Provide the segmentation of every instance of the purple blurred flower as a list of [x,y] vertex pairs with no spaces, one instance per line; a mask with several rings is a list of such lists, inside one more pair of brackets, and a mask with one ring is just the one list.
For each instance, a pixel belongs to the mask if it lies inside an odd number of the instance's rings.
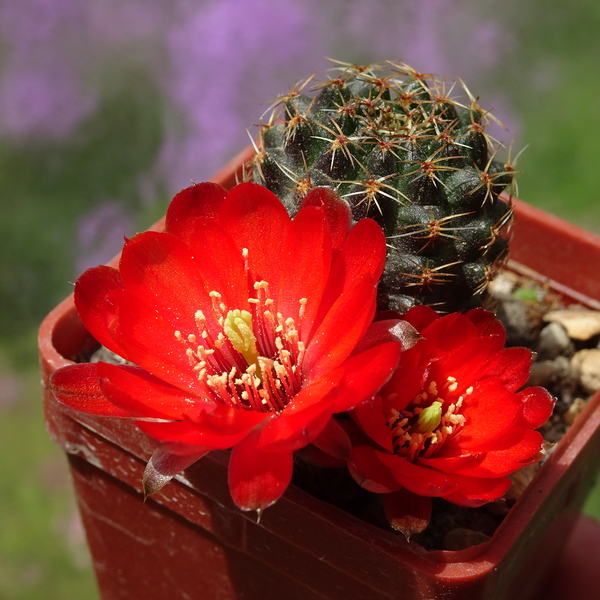
[[6,0],[0,4],[0,34],[5,42],[9,44],[14,52],[26,51],[41,44],[60,45],[60,35],[68,28],[81,26],[85,8],[79,0]]
[[62,63],[54,63],[44,67],[14,68],[5,71],[0,79],[0,133],[13,138],[26,138],[35,135],[57,138],[67,135],[86,116],[96,107],[93,95],[83,93],[75,74]]
[[190,178],[200,180],[209,176],[229,157],[249,143],[245,130],[259,119],[261,109],[258,104],[286,91],[296,78],[305,77],[324,63],[324,40],[311,36],[311,26],[314,21],[313,1],[297,2],[291,0],[215,0],[198,6],[184,2],[179,3],[179,14],[167,38],[172,67],[165,85],[176,106],[183,114],[186,122],[183,136],[171,132],[163,150],[162,164],[173,190],[189,184]]
[[402,60],[422,71],[472,79],[495,66],[502,58],[509,37],[499,22],[481,16],[483,11],[474,11],[472,6],[456,0],[406,0],[395,2],[384,0],[348,0],[325,3],[314,0],[211,0],[200,4],[178,0],[174,22],[167,34],[167,48],[172,63],[163,84],[184,123],[167,124],[167,135],[159,163],[171,192],[189,184],[190,179],[201,180],[209,176],[248,141],[244,131],[257,121],[261,111],[259,104],[286,91],[294,82],[329,66],[323,56],[358,62]]
[[145,58],[143,50],[150,50],[163,35],[171,19],[175,2],[171,0],[105,0],[96,0],[93,2],[85,3],[89,34],[98,46],[103,49],[114,47],[137,46],[138,57],[151,61],[156,58],[155,52],[147,52]]
[[472,3],[455,0],[403,0],[396,2],[377,0],[366,2],[362,0],[347,0],[336,4],[338,10],[339,28],[352,41],[346,49],[350,54],[366,53],[370,56],[369,60],[402,60],[419,70],[453,77],[458,76],[469,79],[477,76],[500,61],[504,50],[510,47],[510,34],[499,22],[483,15],[494,12],[484,5],[491,4],[491,0],[481,0],[477,11]]
[[[476,5],[458,0],[262,0],[97,0],[4,0],[0,4],[0,42],[5,47],[0,77],[0,134],[21,140],[36,135],[59,139],[69,135],[82,120],[96,109],[103,85],[110,85],[116,78],[102,77],[105,67],[117,64],[117,77],[128,70],[125,64],[145,69],[162,88],[165,100],[164,141],[156,169],[170,192],[207,177],[249,142],[245,131],[258,121],[266,101],[286,91],[298,80],[329,67],[325,56],[361,63],[386,60],[402,60],[422,71],[461,77],[476,87],[476,79],[497,66],[513,44],[507,27],[493,15],[493,0],[482,0]],[[483,93],[482,106],[493,107]]]
[[19,139],[39,135],[46,137],[61,137],[67,135],[80,120],[92,112],[95,107],[95,99],[92,93],[84,90],[81,79],[80,67],[77,63],[85,53],[84,35],[85,11],[81,3],[76,0],[9,0],[0,5],[0,35],[6,49],[0,81],[0,134]]

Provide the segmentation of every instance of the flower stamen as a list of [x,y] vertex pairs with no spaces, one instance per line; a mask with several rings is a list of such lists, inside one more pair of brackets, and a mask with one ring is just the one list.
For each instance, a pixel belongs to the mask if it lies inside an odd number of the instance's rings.
[[[394,440],[394,452],[414,463],[419,457],[428,458],[438,451],[447,439],[458,434],[465,422],[465,417],[459,413],[465,396],[461,396],[453,402],[448,399],[455,393],[459,386],[457,379],[450,376],[447,380],[446,390],[439,390],[436,380],[431,380],[424,390],[416,395],[410,403],[402,410],[390,409],[390,415],[387,422],[392,432]],[[472,393],[473,387],[465,391],[465,395]],[[388,396],[387,400],[391,402],[396,394]],[[440,391],[444,392],[446,399],[440,397]]]
[[[198,331],[184,336],[180,330],[175,331],[175,338],[185,346],[185,353],[199,381],[205,384],[205,391],[215,402],[246,409],[264,412],[280,412],[302,388],[302,364],[305,353],[305,344],[301,341],[295,318],[285,316],[276,310],[275,301],[269,297],[269,283],[261,279],[253,284],[257,298],[248,298],[248,310],[227,308],[220,293],[214,290],[209,293],[212,305],[212,317],[219,330],[216,335],[209,333],[206,315],[201,310],[195,311],[194,320]],[[298,321],[301,322],[305,314],[307,299],[302,297],[299,301]],[[248,259],[247,252],[243,253],[244,261]]]

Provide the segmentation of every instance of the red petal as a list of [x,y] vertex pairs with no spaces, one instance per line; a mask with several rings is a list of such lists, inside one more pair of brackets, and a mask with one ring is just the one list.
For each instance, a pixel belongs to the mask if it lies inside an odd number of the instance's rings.
[[166,230],[170,233],[176,235],[186,242],[190,242],[190,234],[197,219],[216,218],[227,192],[223,187],[214,183],[208,182],[191,186],[181,191],[175,195],[168,208],[166,218]]
[[361,219],[350,231],[343,247],[333,262],[327,287],[323,295],[322,305],[317,321],[320,322],[340,295],[352,288],[367,274],[371,275],[374,281],[378,281],[385,264],[386,250],[385,238],[381,227],[370,219]]
[[544,424],[550,417],[554,408],[555,400],[546,389],[539,387],[529,387],[516,394],[523,404],[522,414],[525,420],[532,428],[537,428]]
[[268,413],[262,413],[255,411],[239,409],[231,406],[219,405],[213,411],[206,413],[202,412],[199,417],[195,422],[196,427],[208,434],[215,434],[221,436],[237,435],[248,431],[264,421],[269,421],[273,420],[273,416]]
[[201,248],[197,257],[192,256],[191,250],[175,236],[163,233],[149,232],[136,236],[125,245],[120,264],[121,273],[128,291],[154,307],[173,328],[180,331],[185,338],[190,334],[199,334],[194,315],[201,309],[207,317],[207,328],[214,339],[220,330],[215,318],[211,318],[213,311],[213,302],[209,295],[213,290],[221,293],[226,308],[248,308],[248,284],[241,253],[230,238],[210,220],[199,221],[195,239]]
[[335,418],[331,417],[323,430],[317,437],[312,440],[312,444],[328,455],[344,461],[345,462],[351,459],[352,444],[348,435],[344,429]]
[[331,233],[332,247],[333,252],[337,252],[341,249],[343,245],[351,225],[351,213],[348,205],[333,189],[326,187],[318,187],[313,189],[303,198],[300,208],[300,213],[304,207],[315,206],[324,208],[327,220]]
[[177,454],[186,454],[185,447],[190,447],[189,455],[196,452],[198,448],[224,449],[232,447],[246,437],[250,431],[258,425],[261,421],[270,417],[269,413],[257,413],[253,411],[238,410],[237,420],[235,427],[231,424],[222,432],[217,429],[215,422],[221,420],[221,415],[217,415],[214,422],[210,420],[210,414],[203,423],[189,421],[163,422],[137,421],[137,426],[145,432],[156,439],[164,442],[163,447],[169,452]]
[[[469,373],[468,381],[473,381],[471,375],[475,365],[465,365],[464,360],[477,361],[479,367],[485,363],[489,352],[483,354],[485,342],[480,341],[486,338],[476,338],[476,330],[474,325],[461,314],[455,313],[432,320],[430,324],[422,330],[422,325],[418,322],[422,316],[424,321],[436,314],[430,309],[416,311],[412,308],[406,316],[412,315],[413,324],[421,334],[423,338],[416,344],[402,355],[401,365],[402,369],[409,373],[433,363],[439,360],[453,363],[448,369],[462,369]],[[451,375],[457,378],[460,384],[461,380],[456,373],[448,372],[443,376]],[[471,348],[473,343],[479,344],[477,348]],[[463,354],[459,361],[457,357],[459,352]]]
[[[241,250],[230,236],[217,221],[210,219],[199,219],[191,226],[190,237],[187,246],[193,261],[184,268],[189,268],[203,281],[206,295],[212,291],[218,291],[222,296],[222,300],[228,308],[245,308],[249,297],[248,282]],[[252,288],[252,298],[255,292]]]
[[542,449],[543,439],[539,432],[520,428],[509,432],[498,441],[495,449],[492,444],[485,452],[485,459],[477,466],[471,469],[464,469],[461,474],[474,477],[498,477],[507,475],[528,464],[532,464],[541,458],[540,453]]
[[107,266],[99,266],[87,270],[79,277],[75,285],[74,298],[77,310],[85,326],[95,339],[110,350],[121,356],[122,351],[109,332],[109,325],[114,316],[114,306],[111,300],[112,291],[124,289],[121,276],[117,270]]
[[342,376],[342,371],[336,371],[314,382],[305,388],[286,406],[282,412],[272,418],[260,432],[259,447],[271,451],[287,451],[291,452],[305,446],[312,441],[319,435],[326,425],[333,412],[333,402],[338,393],[337,387]]
[[482,309],[475,309],[467,312],[465,315],[476,327],[479,336],[495,338],[495,348],[497,351],[504,348],[506,337],[506,331],[503,325],[495,316],[492,312]]
[[[452,375],[458,382],[457,395],[463,394],[466,389],[475,382],[486,376],[487,368],[487,362],[494,345],[494,340],[490,338],[475,337],[467,343],[455,348],[444,355],[431,366],[430,379],[446,381],[447,376]],[[423,335],[428,336],[427,331]]]
[[508,391],[500,384],[493,380],[486,380],[476,384],[473,393],[465,396],[462,413],[466,420],[460,434],[445,443],[450,448],[459,447],[465,449],[479,450],[488,443],[505,434],[514,423],[520,408],[518,401],[515,395]]
[[49,389],[60,402],[73,409],[90,414],[101,416],[120,417],[132,417],[130,413],[114,405],[107,399],[102,390],[99,383],[97,366],[95,362],[67,366],[57,370],[52,375],[49,382]]
[[[330,233],[322,210],[315,207],[309,207],[300,211],[290,225],[285,260],[279,267],[283,273],[279,296],[274,298],[277,310],[285,316],[294,318],[302,340],[307,342],[320,306],[322,297],[329,274],[331,263],[331,248]],[[304,310],[304,315],[300,320],[298,317],[300,306],[299,300],[303,298],[307,300]]]
[[98,375],[101,387],[105,394],[117,406],[137,417],[171,419],[181,419],[184,414],[195,415],[201,411],[214,410],[214,403],[199,398],[192,400],[189,394],[155,377],[140,367],[98,363]]
[[432,345],[435,349],[433,356],[445,356],[454,352],[458,349],[469,343],[475,338],[477,333],[474,325],[463,315],[459,313],[452,313],[439,318],[432,322],[425,330],[421,332],[426,341],[423,347]]
[[352,461],[348,465],[349,471],[356,482],[364,488],[375,493],[388,493],[400,489],[401,485],[392,474],[390,470],[380,459],[381,454],[373,448],[369,446],[357,446],[352,448]]
[[309,343],[303,365],[305,380],[309,382],[317,379],[324,374],[340,365],[350,354],[365,332],[374,315],[375,309],[375,301],[376,283],[368,273],[351,289],[345,292],[338,298],[325,317]]
[[421,366],[405,365],[405,356],[410,350],[406,353],[401,354],[400,361],[400,365],[392,375],[389,382],[381,389],[381,394],[387,407],[401,411],[414,399],[417,394],[421,392],[425,383],[428,372],[426,367]]
[[496,377],[511,391],[516,391],[526,383],[529,377],[533,357],[533,353],[525,348],[513,347],[499,351],[490,361],[488,365],[487,376],[492,377]]
[[262,450],[257,447],[258,432],[253,432],[233,448],[229,464],[228,478],[232,499],[240,509],[261,511],[277,501],[285,491],[291,480],[293,465],[293,456],[291,452],[269,452]]
[[288,250],[286,246],[291,221],[283,205],[276,196],[265,188],[253,183],[244,183],[234,187],[228,194],[221,208],[219,222],[232,238],[240,250],[244,248],[248,249],[248,260],[252,282],[264,280],[269,283],[269,293],[271,298],[278,297],[284,274],[281,267],[286,261]]
[[132,295],[123,290],[115,300],[118,307],[118,317],[112,325],[111,333],[121,348],[124,357],[145,369],[160,379],[195,395],[203,393],[204,389],[203,384],[199,382],[186,354],[186,346],[175,338],[175,327],[164,319],[155,309],[140,298]]
[[[208,294],[211,290],[196,262],[185,244],[175,236],[169,234],[153,232],[145,232],[129,240],[124,247],[120,263],[120,270],[126,287],[129,292],[153,306],[172,327],[172,331],[179,330],[186,336],[191,333],[198,334],[194,316],[199,309],[207,315],[212,315],[212,302]],[[244,281],[243,270],[238,279],[230,284],[239,287]]]
[[404,487],[418,495],[427,496],[445,496],[454,491],[457,487],[452,478],[436,470],[413,464],[405,458],[398,456],[377,452],[379,458],[388,468],[396,480]]
[[445,473],[461,473],[465,471],[480,466],[486,457],[485,453],[476,453],[449,457],[439,456],[431,458],[419,458],[417,462],[421,466],[435,469]]
[[363,276],[364,273],[370,273],[374,279],[378,280],[384,268],[386,259],[386,245],[384,233],[380,226],[374,221],[370,219],[361,219],[349,232],[342,250],[344,258],[345,272],[345,283],[343,289],[346,289]]
[[349,410],[361,403],[372,398],[375,394],[390,377],[398,362],[400,354],[400,345],[394,341],[374,347],[359,354],[355,354],[342,364],[345,374],[340,393],[334,404],[334,412],[341,412]]
[[458,489],[454,492],[442,496],[450,502],[463,506],[472,507],[478,507],[489,502],[499,499],[508,489],[512,482],[506,478],[491,479],[475,478],[453,475],[452,478]]
[[381,396],[377,396],[372,400],[361,404],[354,409],[351,414],[362,430],[376,443],[384,450],[390,453],[393,453],[393,440],[390,429],[387,425],[386,419],[383,412],[383,402]]
[[411,308],[403,317],[403,319],[415,327],[420,332],[421,332],[441,316],[432,308],[422,305]]

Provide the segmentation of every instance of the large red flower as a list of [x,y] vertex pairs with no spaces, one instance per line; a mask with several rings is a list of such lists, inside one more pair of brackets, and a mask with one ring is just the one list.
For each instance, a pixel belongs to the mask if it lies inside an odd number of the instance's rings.
[[[407,492],[426,497],[441,497],[459,505],[475,507],[502,497],[510,485],[507,475],[538,460],[541,455],[542,437],[535,429],[543,424],[551,414],[554,400],[544,388],[531,387],[518,391],[527,381],[533,354],[525,348],[504,348],[505,330],[492,313],[480,309],[442,316],[427,307],[415,307],[404,316],[423,336],[410,350],[403,352],[397,370],[374,400],[356,408],[352,414],[366,436],[354,446],[350,468],[358,482],[368,489],[380,493],[399,492],[395,498],[406,505]],[[394,512],[392,503],[390,495],[386,508]]]
[[379,322],[370,326],[375,310],[376,285],[385,263],[385,240],[380,227],[368,218],[351,227],[350,210],[331,190],[317,189],[309,194],[293,221],[275,196],[257,184],[245,183],[228,192],[216,184],[204,183],[183,190],[173,200],[166,215],[166,232],[144,232],[126,241],[118,270],[103,265],[89,270],[77,280],[74,301],[85,326],[101,344],[135,365],[77,364],[56,371],[50,386],[61,403],[97,415],[134,418],[141,429],[162,443],[146,469],[145,488],[151,493],[183,468],[212,449],[232,448],[228,478],[234,502],[243,509],[261,510],[276,501],[286,489],[292,474],[292,453],[312,442],[329,450],[336,445],[336,425],[330,415],[349,409],[372,397],[391,374],[402,346]]

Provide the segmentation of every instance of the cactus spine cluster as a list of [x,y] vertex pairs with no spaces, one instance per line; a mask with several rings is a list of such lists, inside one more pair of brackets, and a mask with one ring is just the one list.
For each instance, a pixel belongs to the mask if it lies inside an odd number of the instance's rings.
[[404,311],[416,304],[426,304],[444,313],[481,306],[487,285],[507,257],[507,232],[512,216],[511,203],[498,196],[513,182],[513,167],[496,159],[498,145],[484,132],[490,118],[466,89],[467,101],[463,104],[449,98],[456,83],[434,75],[423,75],[404,64],[388,63],[365,66],[339,64],[336,77],[316,86],[312,96],[303,93],[310,79],[294,87],[288,94],[276,100],[268,122],[261,126],[260,137],[252,167],[254,180],[277,194],[292,215],[312,186],[331,186],[348,202],[355,220],[366,217],[374,218],[385,230],[389,248],[387,263],[380,285],[379,308]]

